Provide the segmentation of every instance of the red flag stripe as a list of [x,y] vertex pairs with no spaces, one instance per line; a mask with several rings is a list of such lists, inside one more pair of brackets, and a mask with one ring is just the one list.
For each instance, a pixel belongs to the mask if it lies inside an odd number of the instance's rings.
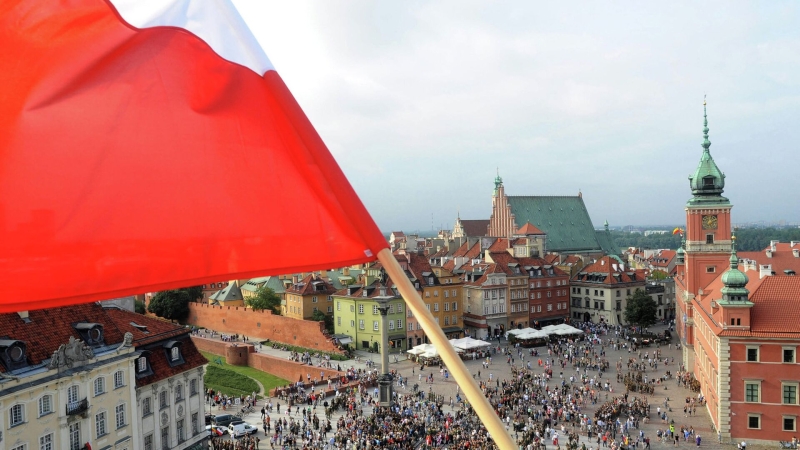
[[337,267],[370,260],[387,244],[342,172],[276,72],[270,70],[263,78],[243,66],[224,60],[196,36],[180,28],[160,27],[137,30],[124,23],[103,0],[74,0],[52,4],[21,0],[1,3],[0,14],[0,118],[0,279],[7,291],[0,312],[53,306],[229,279]]

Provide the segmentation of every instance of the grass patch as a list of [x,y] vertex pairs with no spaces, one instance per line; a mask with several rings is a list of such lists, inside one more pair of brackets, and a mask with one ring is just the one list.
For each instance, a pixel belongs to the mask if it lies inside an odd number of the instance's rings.
[[289,351],[293,351],[298,353],[302,353],[307,352],[312,355],[318,353],[322,355],[328,355],[331,360],[346,361],[349,359],[347,356],[336,353],[331,353],[327,352],[303,347],[290,345],[281,343],[276,341],[261,341],[261,344],[271,349],[273,344],[278,344],[281,348],[285,348]]
[[252,378],[212,365],[208,365],[204,380],[204,384],[218,392],[224,393],[229,396],[238,396],[243,395],[248,396],[260,390],[256,382]]
[[[227,382],[225,383],[220,382],[220,391],[229,395],[225,389],[227,385],[231,389],[245,389],[240,385],[236,385],[230,386],[231,383],[221,379],[215,379],[210,385],[208,379],[212,368],[222,371],[226,376],[230,374],[247,378],[249,382],[256,386],[253,388],[248,388],[249,390],[236,393],[232,395],[241,395],[239,394],[251,395],[253,391],[259,392],[257,384],[252,379],[258,380],[264,387],[266,393],[278,386],[284,386],[290,383],[288,381],[273,375],[250,367],[230,365],[225,362],[225,357],[220,356],[212,353],[200,351],[205,358],[209,361],[205,382],[211,389],[218,390],[214,384],[218,380]],[[214,362],[219,360],[221,364]]]

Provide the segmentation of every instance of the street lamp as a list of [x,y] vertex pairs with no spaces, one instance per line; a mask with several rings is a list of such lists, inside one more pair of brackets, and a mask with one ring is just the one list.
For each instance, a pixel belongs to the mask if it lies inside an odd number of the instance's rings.
[[382,374],[378,377],[379,391],[379,404],[382,408],[391,406],[392,396],[393,377],[389,372],[388,337],[388,320],[389,302],[394,298],[391,296],[382,295],[374,298],[378,305],[378,309],[381,316],[381,335],[380,342],[381,364],[381,370]]

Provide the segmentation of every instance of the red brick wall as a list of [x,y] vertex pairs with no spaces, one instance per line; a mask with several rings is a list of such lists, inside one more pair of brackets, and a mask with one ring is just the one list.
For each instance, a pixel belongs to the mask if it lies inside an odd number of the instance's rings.
[[186,323],[190,325],[207,328],[219,332],[229,334],[238,334],[261,340],[267,339],[278,342],[333,353],[342,353],[333,344],[330,339],[323,334],[324,324],[319,322],[295,319],[272,314],[272,311],[254,311],[245,307],[214,306],[198,303],[189,303],[190,313]]
[[332,376],[339,376],[344,373],[332,370],[302,364],[273,356],[254,352],[253,346],[239,344],[235,346],[231,343],[222,342],[218,340],[192,336],[192,341],[199,350],[225,356],[227,364],[245,365],[274,375],[292,382],[297,382],[302,375],[304,382],[308,373],[313,378],[320,379],[320,371],[324,371],[326,379]]

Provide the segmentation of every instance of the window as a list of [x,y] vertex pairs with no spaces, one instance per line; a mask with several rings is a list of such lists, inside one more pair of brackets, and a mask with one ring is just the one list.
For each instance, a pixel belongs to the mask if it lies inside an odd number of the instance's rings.
[[745,382],[745,402],[757,403],[760,402],[760,382]]
[[390,304],[389,307],[388,314],[394,314],[395,306],[394,304]]
[[51,433],[44,436],[41,436],[39,439],[40,446],[40,450],[53,450],[53,433]]
[[13,427],[24,423],[24,406],[19,404],[18,404],[11,407],[9,413],[9,426]]
[[74,403],[78,402],[79,396],[79,387],[76,385],[72,385],[74,386],[70,386],[67,390],[67,402],[70,403]]
[[[124,386],[124,374],[122,371],[118,371],[114,373],[114,387],[115,389],[120,388]],[[172,349],[173,350],[173,354],[174,356],[174,351],[177,350],[177,346]]]
[[153,434],[149,434],[144,437],[144,450],[153,450]]
[[378,305],[373,305],[373,310],[372,314],[375,315],[379,314]]
[[359,329],[365,329],[365,326],[364,319],[360,319],[359,322]]
[[333,310],[332,306],[328,306],[327,308],[327,312],[330,313],[334,312],[333,311]]
[[178,383],[175,388],[175,392],[176,402],[182,400],[183,398],[183,388],[182,384]]
[[181,357],[180,348],[179,346],[175,346],[170,349],[170,356],[172,361],[176,361],[180,360]]
[[26,450],[26,444],[20,444],[20,445],[14,447],[10,450]]
[[328,295],[330,296],[327,296],[327,300],[328,302],[332,302],[332,296]]
[[439,292],[438,290],[433,292],[434,296],[434,297],[438,297],[439,296]]
[[198,413],[196,412],[192,413],[191,420],[191,427],[192,435],[196,435],[198,428]]
[[396,328],[398,329],[402,329],[403,327],[402,323],[402,319],[397,319],[396,322]]
[[145,397],[142,401],[142,409],[143,413],[142,416],[145,417],[151,414],[152,414],[152,408],[151,397]]
[[339,311],[341,310],[341,305],[339,301],[337,301],[336,304],[336,310]]
[[337,325],[341,326],[341,317],[337,317]]
[[782,403],[790,405],[797,405],[798,395],[798,383],[782,383]]
[[312,303],[316,303],[318,302],[318,298],[317,296],[313,296],[312,299]]
[[104,393],[105,393],[105,388],[104,377],[99,377],[95,379],[94,384],[94,396],[98,396]]
[[446,302],[444,304],[444,311],[450,311],[450,304]]
[[439,310],[439,303],[434,303],[434,312],[438,312]]
[[430,291],[425,291],[425,297],[428,298],[430,297]]
[[184,421],[185,420],[181,419],[177,421],[176,426],[176,432],[177,438],[179,443],[184,441],[185,440],[184,427]]
[[53,412],[53,403],[51,395],[43,395],[39,400],[39,416],[43,416]]
[[748,428],[751,429],[760,429],[760,415],[750,414],[748,416]]
[[69,426],[69,450],[79,450],[83,445],[80,434],[80,422],[75,422]]
[[398,304],[397,307],[397,313],[402,313],[403,311],[403,304]]
[[374,331],[378,331],[379,329],[379,322],[377,321],[373,321],[373,329]]
[[786,363],[794,363],[795,361],[795,349],[793,348],[783,348],[783,362]]
[[712,234],[707,234],[706,237],[706,244],[713,244],[714,242],[714,235]]
[[453,311],[457,311],[458,309],[458,304],[457,302],[453,302],[452,305],[452,309]]
[[758,362],[759,360],[759,351],[758,347],[748,347],[747,350],[747,359],[745,359],[749,362]]
[[350,312],[354,312],[355,311],[355,307],[354,305],[350,305]]
[[198,380],[196,379],[191,379],[190,382],[190,396],[193,396],[198,394]]
[[169,427],[163,427],[161,430],[161,443],[162,449],[167,450],[169,449]]
[[783,416],[783,425],[782,430],[785,431],[796,431],[796,417],[794,416]]
[[95,420],[96,436],[98,439],[107,434],[106,421],[106,412],[104,411],[97,414],[96,413]]
[[450,323],[449,324],[450,320],[449,322],[449,316],[445,316],[444,321],[444,325],[449,325]]
[[448,290],[444,290],[444,297],[447,298],[449,297],[449,292]]
[[126,425],[125,416],[125,404],[121,404],[116,406],[115,410],[116,418],[116,426],[118,429],[123,427]]
[[159,394],[159,405],[160,409],[162,409],[168,407],[168,397],[167,392],[166,390],[162,390]]
[[352,320],[350,322],[350,327],[355,327],[355,322],[356,321]]
[[388,323],[388,329],[390,330],[394,330],[394,321],[391,321],[391,319]]
[[552,311],[552,304],[548,303],[547,306],[547,311]]
[[137,359],[137,371],[140,372],[145,372],[147,369],[147,358],[143,356]]
[[364,314],[364,306],[363,304],[359,304],[358,307],[358,313],[360,314]]

